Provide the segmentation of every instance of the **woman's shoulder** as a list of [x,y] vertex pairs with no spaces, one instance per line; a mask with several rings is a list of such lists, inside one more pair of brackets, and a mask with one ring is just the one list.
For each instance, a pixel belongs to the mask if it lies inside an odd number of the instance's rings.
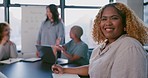
[[81,41],[81,42],[76,45],[77,47],[77,48],[81,49],[85,49],[88,50],[88,45],[84,42]]
[[142,44],[136,39],[132,37],[128,36],[127,36],[121,39],[122,46],[123,45],[125,45],[128,46],[126,45],[131,46],[142,46]]
[[82,42],[81,40],[80,45],[84,46],[88,46],[83,40]]
[[14,45],[16,44],[12,41],[9,41],[5,44],[12,46],[10,45]]

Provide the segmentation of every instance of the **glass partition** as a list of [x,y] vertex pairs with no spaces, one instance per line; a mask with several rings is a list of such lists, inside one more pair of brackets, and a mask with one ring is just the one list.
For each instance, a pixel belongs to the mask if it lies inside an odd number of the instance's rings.
[[4,22],[4,15],[5,17],[4,12],[4,8],[2,7],[0,7],[0,14],[1,12],[0,17],[0,22]]
[[17,50],[21,50],[21,7],[10,7],[10,21],[11,33],[11,37],[10,37],[13,42],[17,45]]
[[11,2],[11,4],[30,4],[41,5],[45,5],[54,4],[59,5],[60,4],[60,0],[10,0]]
[[94,48],[96,45],[97,44],[93,41],[92,36],[92,32],[93,22],[96,15],[99,10],[100,9],[65,9],[65,26],[66,24],[65,28],[66,32],[65,30],[66,34],[65,32],[66,40],[67,43],[70,39],[69,35],[70,29],[72,26],[77,25],[81,26],[83,29],[84,33],[81,38],[83,38],[81,39],[89,45],[89,48]]
[[109,3],[109,0],[86,0],[88,1],[84,0],[65,0],[65,4],[67,5],[71,5],[82,6],[101,6],[106,4]]

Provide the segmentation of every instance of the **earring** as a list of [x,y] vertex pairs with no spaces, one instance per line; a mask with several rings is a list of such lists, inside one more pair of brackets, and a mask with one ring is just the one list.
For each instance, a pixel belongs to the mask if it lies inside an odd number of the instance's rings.
[[126,27],[124,27],[124,31],[126,31]]

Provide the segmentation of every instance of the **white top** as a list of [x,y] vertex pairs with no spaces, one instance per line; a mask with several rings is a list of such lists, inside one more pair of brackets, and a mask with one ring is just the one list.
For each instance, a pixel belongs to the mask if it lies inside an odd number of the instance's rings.
[[0,45],[0,60],[11,58],[16,58],[18,56],[16,48],[16,45],[13,43],[11,43],[11,44],[7,42],[5,45]]
[[89,72],[90,78],[147,78],[147,69],[146,64],[147,66],[146,57],[146,52],[142,46],[138,41],[133,38],[126,36],[128,35],[123,35],[118,39],[105,48],[103,51],[100,51],[100,45],[96,48],[93,51],[90,59]]

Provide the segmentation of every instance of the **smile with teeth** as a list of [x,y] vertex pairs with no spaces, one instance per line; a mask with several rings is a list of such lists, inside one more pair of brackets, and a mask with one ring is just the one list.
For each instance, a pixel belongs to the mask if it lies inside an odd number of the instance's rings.
[[114,28],[105,28],[106,31],[109,32],[114,30]]

